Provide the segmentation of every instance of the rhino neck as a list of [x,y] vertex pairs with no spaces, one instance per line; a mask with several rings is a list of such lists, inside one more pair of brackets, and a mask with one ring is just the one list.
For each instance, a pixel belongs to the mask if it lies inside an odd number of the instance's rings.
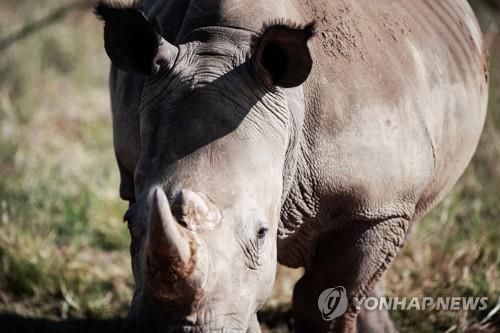
[[[312,154],[314,143],[314,123],[319,120],[320,116],[315,116],[311,109],[306,107],[306,98],[303,93],[312,87],[301,88],[302,97],[301,107],[294,108],[290,107],[291,113],[298,120],[294,123],[299,124],[295,133],[292,137],[295,141],[290,150],[290,157],[287,157],[287,165],[285,165],[285,174],[284,189],[278,233],[278,261],[282,264],[292,268],[308,267],[308,263],[302,255],[305,247],[309,246],[308,239],[313,238],[318,231],[316,227],[319,211],[319,187],[317,173],[317,158]],[[297,242],[301,236],[304,241]]]

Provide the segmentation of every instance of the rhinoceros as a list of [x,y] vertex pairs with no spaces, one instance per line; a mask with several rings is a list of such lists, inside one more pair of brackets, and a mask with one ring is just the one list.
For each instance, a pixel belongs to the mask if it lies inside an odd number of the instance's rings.
[[291,268],[304,268],[305,273],[294,287],[292,305],[293,323],[297,332],[380,332],[394,330],[387,312],[364,312],[350,302],[343,313],[333,320],[324,320],[317,301],[324,290],[341,286],[349,300],[376,293],[382,276],[396,256],[413,227],[448,192],[466,168],[476,148],[485,118],[488,89],[487,51],[476,19],[466,0],[146,0],[126,5],[117,1],[98,1],[94,11],[104,23],[104,47],[112,62],[110,81],[114,144],[121,180],[119,196],[130,203],[125,219],[130,230],[132,267],[136,288],[124,330],[128,332],[260,332],[257,314],[272,290],[278,262]]

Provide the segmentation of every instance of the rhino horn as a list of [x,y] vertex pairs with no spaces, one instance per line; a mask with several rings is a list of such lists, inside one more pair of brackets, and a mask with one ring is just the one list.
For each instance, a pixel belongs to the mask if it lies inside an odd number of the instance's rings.
[[176,220],[172,214],[168,200],[163,190],[157,187],[154,192],[152,197],[148,229],[147,260],[148,278],[151,294],[156,298],[163,301],[176,301],[189,295],[194,295],[195,291],[191,279],[195,269],[196,259],[196,248],[194,238],[191,232],[182,227]]

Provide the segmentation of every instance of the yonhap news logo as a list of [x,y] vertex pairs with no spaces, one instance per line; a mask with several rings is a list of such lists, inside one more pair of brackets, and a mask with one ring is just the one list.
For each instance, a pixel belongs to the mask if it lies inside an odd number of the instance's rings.
[[341,316],[346,312],[348,305],[348,300],[346,290],[344,287],[340,286],[339,287],[327,289],[320,294],[318,301],[318,306],[321,312],[322,316],[325,321],[331,321]]
[[351,304],[357,311],[362,309],[368,311],[380,310],[395,311],[423,311],[427,310],[448,311],[482,311],[488,309],[488,297],[389,297],[356,297],[348,298],[346,290],[342,285],[337,287],[326,289],[320,295],[318,299],[318,306],[322,316],[325,321],[331,321],[342,316]]

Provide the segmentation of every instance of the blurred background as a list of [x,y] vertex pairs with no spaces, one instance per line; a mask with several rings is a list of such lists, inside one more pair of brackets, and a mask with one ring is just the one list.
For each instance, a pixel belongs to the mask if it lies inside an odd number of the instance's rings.
[[[121,219],[127,206],[118,196],[119,175],[114,158],[107,81],[109,63],[102,46],[102,26],[91,14],[90,1],[52,0],[0,0],[0,332],[107,332],[119,329],[127,310],[133,288],[128,252],[129,234]],[[482,139],[473,161],[458,184],[442,203],[420,225],[386,276],[388,295],[404,296],[489,296],[489,309],[476,312],[443,312],[431,311],[391,312],[401,332],[500,332],[500,37],[494,35],[500,25],[500,0],[470,0],[491,42],[490,108]],[[280,268],[273,295],[259,316],[266,332],[287,332],[291,321],[289,312],[292,286],[302,272]]]

